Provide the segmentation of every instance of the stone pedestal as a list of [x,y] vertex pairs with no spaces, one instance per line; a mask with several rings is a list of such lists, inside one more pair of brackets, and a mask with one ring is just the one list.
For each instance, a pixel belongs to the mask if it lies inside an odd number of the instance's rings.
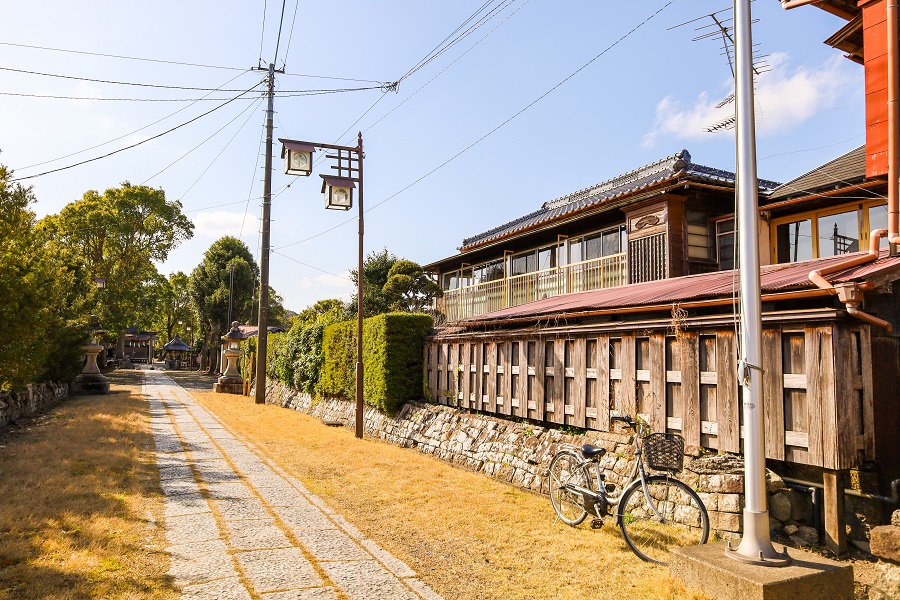
[[819,598],[854,600],[852,566],[827,559],[813,553],[787,548],[792,564],[782,567],[768,567],[742,563],[725,555],[725,542],[696,546],[677,548],[670,553],[669,564],[672,577],[690,589],[701,592],[711,598],[740,598],[744,600],[806,600]]
[[220,393],[239,394],[243,394],[244,382],[238,370],[237,362],[242,353],[239,349],[228,348],[224,352],[226,360],[226,368],[222,376],[218,378],[217,382],[214,386],[214,392]]
[[92,340],[90,343],[82,348],[86,355],[87,361],[85,366],[81,374],[77,376],[71,388],[73,393],[80,394],[104,394],[109,393],[110,384],[106,378],[101,373],[97,361],[99,353],[106,350],[103,346]]

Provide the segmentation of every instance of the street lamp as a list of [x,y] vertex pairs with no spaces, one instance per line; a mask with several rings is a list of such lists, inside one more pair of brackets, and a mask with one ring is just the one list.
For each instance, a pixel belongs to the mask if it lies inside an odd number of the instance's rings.
[[[332,152],[325,157],[337,162],[330,167],[337,172],[333,175],[321,175],[323,180],[322,191],[325,195],[325,208],[337,210],[350,210],[353,203],[353,191],[358,184],[358,277],[357,351],[356,372],[356,420],[355,434],[358,439],[363,437],[363,313],[364,232],[363,205],[363,139],[360,131],[355,147],[343,146],[313,142],[279,139],[282,144],[282,156],[285,160],[285,174],[308,176],[312,173],[312,154],[317,148]],[[266,337],[264,313],[261,309],[260,316],[256,398],[257,403],[265,403],[265,369]]]

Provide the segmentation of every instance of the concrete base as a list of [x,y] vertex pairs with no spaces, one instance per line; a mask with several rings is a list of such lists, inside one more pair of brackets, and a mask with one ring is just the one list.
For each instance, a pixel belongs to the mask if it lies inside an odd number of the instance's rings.
[[103,375],[87,374],[80,374],[75,380],[70,389],[72,394],[82,394],[89,395],[108,394],[110,389],[110,383]]
[[217,393],[222,393],[243,395],[244,391],[244,383],[215,383],[213,387],[213,391]]
[[854,600],[852,565],[839,563],[809,552],[788,548],[788,553],[792,560],[791,565],[784,567],[768,567],[746,564],[725,556],[726,542],[719,542],[675,549],[670,553],[669,564],[672,577],[690,589],[698,591],[712,598],[739,598],[743,600],[808,600],[812,598]]

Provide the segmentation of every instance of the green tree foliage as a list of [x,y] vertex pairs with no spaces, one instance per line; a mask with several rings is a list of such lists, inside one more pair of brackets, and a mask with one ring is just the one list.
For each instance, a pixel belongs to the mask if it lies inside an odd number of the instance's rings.
[[344,316],[344,305],[340,299],[322,300],[301,312],[294,320],[292,327],[287,333],[270,335],[267,373],[285,384],[307,393],[314,395],[324,357],[322,345],[324,327],[341,321]]
[[430,278],[425,274],[421,266],[414,262],[404,259],[399,259],[392,265],[387,275],[387,279],[382,288],[382,294],[389,302],[392,310],[406,312],[422,312],[430,308],[434,298],[442,294],[440,287]]
[[89,291],[84,274],[70,255],[55,248],[49,243],[46,233],[36,226],[36,216],[28,207],[35,200],[31,189],[10,182],[11,174],[4,166],[0,166],[0,292],[0,374],[0,391],[35,381],[51,379],[63,380],[73,377],[80,368],[81,345],[86,341],[83,323],[78,323],[77,316]]
[[[255,284],[258,273],[258,268],[248,247],[239,239],[226,235],[213,243],[205,253],[200,263],[190,274],[188,284],[188,293],[193,309],[199,320],[198,326],[206,341],[204,356],[210,348],[218,348],[219,338],[231,326],[228,322],[229,288],[231,281],[230,269],[233,268],[232,320],[249,321],[253,305]],[[213,351],[212,356],[218,355]]]
[[[440,287],[429,278],[418,264],[406,259],[400,259],[385,248],[380,251],[370,253],[363,262],[364,282],[363,307],[364,315],[369,316],[395,311],[408,312],[427,312],[433,299],[442,294]],[[353,296],[346,313],[348,317],[355,312],[358,293]],[[351,279],[358,290],[358,270],[351,270]]]
[[[196,320],[193,313],[189,291],[189,277],[181,271],[169,275],[168,280],[160,276],[154,279],[153,300],[153,310],[154,316],[152,326],[153,330],[164,332],[165,339],[163,343],[167,342],[179,334],[186,343],[190,343],[190,335],[185,336],[186,332],[186,326],[192,325]],[[178,325],[179,320],[183,321],[182,325]]]
[[[366,403],[374,406],[386,414],[394,415],[406,401],[421,399],[423,392],[422,380],[424,339],[432,331],[432,316],[422,314],[388,313],[366,319],[363,326],[364,398]],[[352,321],[332,325],[326,328],[323,336],[324,360],[317,392],[353,399],[355,393],[356,331],[356,323]]]
[[[385,296],[382,290],[388,279],[388,275],[392,267],[399,259],[385,248],[380,251],[370,253],[363,262],[364,275],[363,280],[363,315],[368,316],[385,313],[391,311],[391,303],[389,298]],[[353,296],[347,312],[356,313],[358,291]],[[350,277],[357,290],[359,289],[358,280],[358,271],[354,268],[350,273]]]
[[120,331],[131,325],[150,327],[153,315],[146,305],[148,288],[154,285],[158,276],[154,262],[163,262],[171,250],[193,235],[193,225],[183,213],[180,201],[167,201],[164,191],[146,186],[134,186],[125,181],[121,187],[107,189],[102,195],[93,190],[86,192],[81,199],[67,205],[59,214],[46,217],[40,223],[58,246],[82,264],[89,278],[106,278],[106,287],[95,296],[96,304],[92,309],[99,317],[103,326],[112,331]]

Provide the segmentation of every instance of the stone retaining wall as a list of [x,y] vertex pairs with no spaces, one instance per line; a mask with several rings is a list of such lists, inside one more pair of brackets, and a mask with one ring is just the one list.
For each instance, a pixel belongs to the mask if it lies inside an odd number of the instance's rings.
[[22,389],[0,393],[0,429],[4,428],[11,422],[23,417],[32,416],[39,413],[69,395],[69,384],[43,383],[44,384],[31,384]]
[[[609,449],[601,465],[613,472],[607,476],[616,483],[627,476],[633,464],[629,435],[589,431],[584,434],[499,418],[440,405],[409,402],[392,418],[366,405],[364,415],[366,433],[402,447],[412,448],[532,491],[546,493],[546,474],[552,457],[563,446],[579,447],[586,442]],[[741,458],[731,455],[686,456],[686,465],[679,477],[697,491],[709,510],[711,526],[723,538],[739,538],[743,500],[743,464]],[[782,534],[795,536],[795,542],[810,545],[819,543],[816,530],[801,524],[809,512],[809,500],[787,489],[776,474],[769,472],[767,486],[770,497],[772,529]],[[333,398],[315,398],[270,380],[267,392],[267,402],[312,415],[325,421],[354,425],[354,402]]]

